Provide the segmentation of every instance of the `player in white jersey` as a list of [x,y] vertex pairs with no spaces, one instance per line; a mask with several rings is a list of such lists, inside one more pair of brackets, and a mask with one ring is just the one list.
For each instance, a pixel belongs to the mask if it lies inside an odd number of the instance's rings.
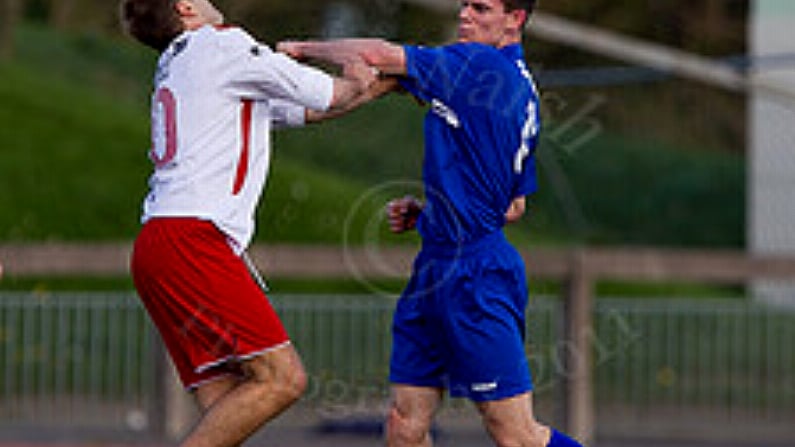
[[274,52],[241,29],[223,26],[223,16],[209,0],[123,0],[121,12],[126,31],[143,43],[161,52],[152,99],[152,146],[149,156],[155,167],[144,206],[143,227],[136,240],[131,265],[135,287],[164,340],[184,385],[194,393],[203,414],[200,421],[184,440],[182,446],[236,446],[295,401],[306,387],[306,376],[299,357],[265,295],[252,278],[241,256],[253,236],[255,209],[266,180],[270,157],[270,131],[272,126],[295,126],[346,112],[374,95],[374,74],[361,62],[351,62],[343,67],[345,76],[336,78]]

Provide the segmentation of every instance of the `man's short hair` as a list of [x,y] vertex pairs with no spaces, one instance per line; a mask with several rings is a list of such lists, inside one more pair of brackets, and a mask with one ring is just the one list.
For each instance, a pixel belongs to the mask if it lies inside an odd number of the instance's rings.
[[174,38],[185,30],[174,6],[176,0],[122,0],[120,7],[120,18],[122,25],[126,32],[144,44],[159,51],[165,50]]
[[526,10],[526,20],[524,25],[526,25],[536,6],[537,0],[502,0],[506,11],[509,12],[520,9]]
[[528,15],[532,13],[534,9],[537,2],[536,0],[503,0],[506,10],[510,11],[518,9],[523,9],[527,11]]

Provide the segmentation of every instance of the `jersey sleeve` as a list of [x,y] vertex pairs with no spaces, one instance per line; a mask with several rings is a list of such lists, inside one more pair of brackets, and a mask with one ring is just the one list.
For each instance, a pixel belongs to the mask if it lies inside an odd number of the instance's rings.
[[306,108],[288,101],[280,100],[279,99],[270,101],[272,123],[275,128],[300,127],[306,124],[305,120],[306,114]]
[[440,47],[429,47],[406,45],[404,49],[406,56],[406,67],[407,75],[401,82],[404,88],[421,100],[428,101],[436,97],[446,102],[454,98],[458,90],[462,88],[470,66],[483,51],[480,45],[472,44],[456,44]]
[[524,160],[523,169],[519,175],[512,196],[514,198],[526,196],[533,194],[538,191],[538,184],[536,162],[536,156],[535,151]]
[[332,77],[320,70],[310,66],[302,64],[283,54],[274,52],[270,48],[251,39],[242,39],[238,38],[224,44],[223,50],[229,59],[225,66],[228,71],[226,86],[229,92],[235,96],[263,100],[280,100],[314,110],[325,111],[330,107],[333,96],[334,83]]

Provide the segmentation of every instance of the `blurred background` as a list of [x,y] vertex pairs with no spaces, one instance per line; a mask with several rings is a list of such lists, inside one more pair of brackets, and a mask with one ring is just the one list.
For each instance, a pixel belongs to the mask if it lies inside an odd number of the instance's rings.
[[[745,246],[747,95],[640,67],[559,43],[530,37],[526,41],[528,60],[543,87],[546,131],[542,151],[559,169],[560,179],[541,169],[547,181],[566,184],[542,188],[521,233],[543,243],[633,244],[741,248]],[[16,187],[3,189],[0,238],[11,241],[125,239],[134,236],[148,167],[143,151],[148,143],[146,108],[156,54],[121,36],[117,20],[117,2],[81,0],[3,0],[16,14],[3,13],[4,90],[2,178]],[[421,110],[401,98],[391,98],[343,121],[301,132],[285,132],[276,142],[276,166],[266,201],[275,206],[262,207],[260,241],[339,242],[339,224],[326,228],[313,222],[335,221],[337,206],[318,216],[313,206],[295,206],[295,219],[307,224],[296,227],[275,212],[294,203],[294,182],[319,178],[355,195],[362,189],[393,179],[418,179],[421,161]],[[540,10],[725,62],[743,70],[748,67],[748,2],[743,0],[649,1],[632,2],[541,1]],[[243,25],[267,44],[286,38],[357,36],[375,36],[415,43],[440,43],[453,38],[455,14],[399,1],[226,1],[218,1],[231,22]],[[306,201],[326,202],[317,190],[306,193]],[[92,206],[74,206],[76,199]],[[44,172],[50,181],[39,181]]]
[[[588,283],[593,295],[589,344],[594,424],[584,435],[605,444],[627,440],[741,442],[756,445],[795,445],[795,287],[791,268],[773,282],[758,259],[791,260],[795,254],[795,3],[789,0],[541,0],[525,42],[527,58],[542,91],[543,132],[537,154],[542,182],[525,219],[508,229],[510,239],[537,264],[575,252],[622,253],[617,265],[651,265],[641,273],[616,272]],[[122,34],[117,19],[118,2],[103,0],[0,0],[0,259],[7,273],[0,280],[0,437],[29,439],[48,432],[114,440],[175,435],[184,430],[186,410],[178,410],[179,398],[166,398],[169,379],[156,341],[123,266],[98,274],[80,270],[81,258],[47,250],[62,246],[96,259],[109,250],[124,255],[137,233],[148,172],[148,104],[156,54]],[[255,245],[266,253],[271,245],[287,250],[362,250],[386,263],[393,252],[412,253],[419,240],[387,234],[381,207],[392,196],[421,192],[423,109],[406,97],[396,96],[377,101],[341,120],[276,134],[271,174],[259,212]],[[340,274],[268,274],[273,299],[304,356],[314,385],[295,413],[296,425],[377,435],[377,420],[385,402],[391,310],[407,271],[360,275],[347,263]],[[454,40],[456,1],[338,0],[216,0],[228,18],[271,46],[282,39],[372,36],[408,43],[438,44]],[[566,408],[566,302],[569,271],[533,274],[532,267],[528,351],[536,378],[539,414],[550,423],[571,424]],[[449,402],[441,433],[474,424],[465,403]],[[44,260],[42,268],[23,269],[23,253]],[[67,275],[44,261],[69,266]]]

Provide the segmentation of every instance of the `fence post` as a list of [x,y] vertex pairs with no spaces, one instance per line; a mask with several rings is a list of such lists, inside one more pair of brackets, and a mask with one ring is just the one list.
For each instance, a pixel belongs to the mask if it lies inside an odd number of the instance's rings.
[[176,441],[186,434],[196,417],[196,409],[189,394],[183,387],[162,341],[159,336],[155,336],[153,345],[154,395],[151,401],[150,413],[152,418],[152,429],[155,435],[165,440]]
[[593,323],[593,278],[588,270],[587,255],[584,250],[577,250],[572,255],[569,275],[566,286],[566,295],[564,299],[565,366],[564,377],[564,409],[566,429],[570,435],[587,445],[592,446],[595,438],[595,411],[594,402],[592,349]]

